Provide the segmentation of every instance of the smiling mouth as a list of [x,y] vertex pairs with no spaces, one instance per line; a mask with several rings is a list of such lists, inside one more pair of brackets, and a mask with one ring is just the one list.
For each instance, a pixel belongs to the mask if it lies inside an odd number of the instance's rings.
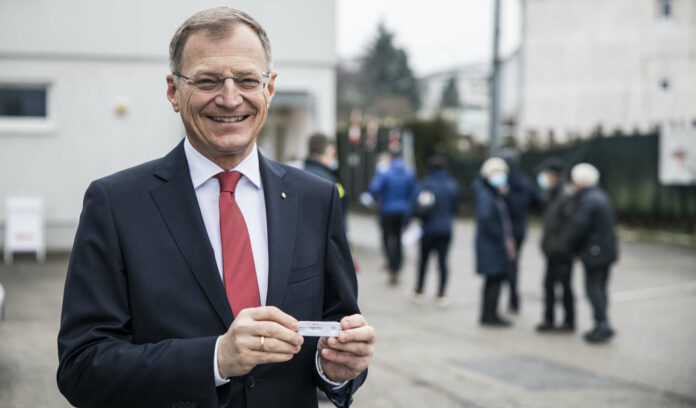
[[208,116],[211,120],[222,123],[235,123],[240,122],[244,120],[250,116],[251,115],[245,115],[241,116],[226,117]]

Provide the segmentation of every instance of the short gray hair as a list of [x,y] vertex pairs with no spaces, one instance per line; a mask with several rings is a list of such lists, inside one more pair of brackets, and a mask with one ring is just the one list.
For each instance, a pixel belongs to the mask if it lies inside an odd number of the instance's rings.
[[481,168],[480,173],[484,178],[486,178],[497,172],[501,172],[508,173],[508,166],[504,160],[498,157],[491,157],[484,162]]
[[235,27],[240,24],[245,24],[256,33],[264,49],[268,70],[272,70],[272,62],[270,42],[264,29],[257,21],[247,14],[241,11],[227,7],[218,7],[201,11],[188,18],[177,30],[171,40],[169,50],[169,62],[172,73],[179,74],[182,64],[182,57],[184,48],[188,38],[191,34],[200,30],[205,30],[208,35],[214,37],[222,37],[232,32]]
[[574,166],[571,171],[571,180],[577,185],[585,187],[590,187],[594,186],[598,183],[600,176],[598,169],[594,166],[588,163],[581,163]]

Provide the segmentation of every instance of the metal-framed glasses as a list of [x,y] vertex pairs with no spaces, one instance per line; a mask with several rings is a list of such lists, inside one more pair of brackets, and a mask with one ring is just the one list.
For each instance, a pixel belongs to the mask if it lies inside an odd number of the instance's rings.
[[189,85],[193,87],[195,91],[205,94],[217,94],[223,89],[225,81],[229,79],[233,80],[235,86],[239,92],[246,94],[253,94],[258,93],[264,90],[272,73],[261,73],[246,73],[241,75],[230,77],[221,77],[210,74],[204,74],[193,77],[189,77],[176,73],[174,75],[183,79]]

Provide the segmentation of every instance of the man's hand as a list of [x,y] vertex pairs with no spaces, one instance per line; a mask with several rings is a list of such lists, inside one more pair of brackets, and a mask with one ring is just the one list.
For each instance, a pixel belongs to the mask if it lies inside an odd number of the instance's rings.
[[357,314],[345,317],[340,321],[342,330],[338,336],[329,338],[322,337],[319,341],[317,346],[319,353],[321,366],[326,377],[335,382],[341,382],[353,379],[367,368],[374,352],[375,330],[370,326],[362,315]]
[[298,334],[299,324],[296,319],[273,306],[266,306],[262,307],[243,309],[234,320],[228,331],[221,337],[218,344],[217,357],[218,370],[222,378],[244,375],[260,364],[283,362],[290,360],[300,350],[304,340],[302,336]]

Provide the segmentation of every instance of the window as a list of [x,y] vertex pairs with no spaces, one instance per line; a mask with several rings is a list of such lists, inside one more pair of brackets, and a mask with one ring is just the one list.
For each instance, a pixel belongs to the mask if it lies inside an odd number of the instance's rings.
[[47,118],[47,87],[44,85],[26,85],[0,84],[0,117],[9,118]]

